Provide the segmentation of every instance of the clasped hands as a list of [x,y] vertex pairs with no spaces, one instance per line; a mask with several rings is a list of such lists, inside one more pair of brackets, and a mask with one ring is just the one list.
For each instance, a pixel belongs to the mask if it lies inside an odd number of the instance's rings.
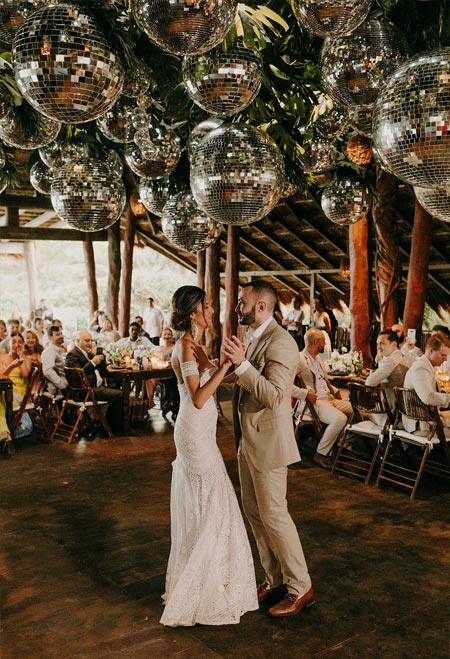
[[246,348],[244,344],[234,335],[231,337],[224,337],[221,348],[221,362],[228,361],[235,367],[239,366],[246,358],[245,355]]

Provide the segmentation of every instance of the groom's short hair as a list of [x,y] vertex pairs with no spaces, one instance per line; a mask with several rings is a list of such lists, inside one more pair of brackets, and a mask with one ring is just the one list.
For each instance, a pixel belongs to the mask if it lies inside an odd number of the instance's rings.
[[278,299],[276,291],[274,287],[268,282],[262,279],[257,279],[244,284],[241,288],[251,287],[258,297],[266,302],[268,310],[272,313],[278,303]]

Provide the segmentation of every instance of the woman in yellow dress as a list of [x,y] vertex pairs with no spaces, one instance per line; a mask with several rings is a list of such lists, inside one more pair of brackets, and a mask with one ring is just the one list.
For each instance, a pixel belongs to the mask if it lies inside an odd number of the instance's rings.
[[[4,376],[8,377],[13,383],[13,410],[18,409],[26,393],[28,381],[32,368],[32,361],[31,357],[24,355],[24,339],[20,334],[11,337],[10,348],[10,352],[0,356],[0,373]],[[4,396],[0,395],[0,439],[2,451],[8,453],[12,452],[13,447],[11,437],[6,418],[6,408]]]

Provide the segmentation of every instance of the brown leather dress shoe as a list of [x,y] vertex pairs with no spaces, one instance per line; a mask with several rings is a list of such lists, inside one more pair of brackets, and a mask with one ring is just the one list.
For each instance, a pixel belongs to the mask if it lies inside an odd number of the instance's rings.
[[288,593],[286,597],[279,603],[269,609],[269,614],[273,617],[279,617],[297,615],[303,608],[307,608],[311,606],[315,603],[315,596],[312,587],[302,596],[298,596],[293,593]]
[[281,585],[274,587],[270,586],[266,580],[257,586],[257,592],[258,602],[262,602],[266,600],[269,596],[275,593],[283,594],[283,590],[287,590],[285,585]]
[[316,452],[313,457],[313,461],[318,464],[322,467],[326,469],[332,469],[334,463],[334,459],[330,456],[323,455],[319,453]]

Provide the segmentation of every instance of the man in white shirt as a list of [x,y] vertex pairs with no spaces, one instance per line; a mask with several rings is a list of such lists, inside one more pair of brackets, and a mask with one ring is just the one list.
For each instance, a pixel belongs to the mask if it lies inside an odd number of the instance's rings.
[[408,367],[419,357],[423,354],[421,350],[416,345],[416,339],[408,339],[407,334],[403,325],[399,324],[394,324],[391,329],[397,334],[399,341],[399,348],[404,358],[404,362]]
[[399,339],[395,331],[385,330],[379,333],[376,344],[378,354],[381,358],[378,365],[378,368],[367,376],[365,384],[369,386],[376,386],[381,385],[385,392],[392,410],[395,406],[395,397],[393,391],[393,386],[402,387],[408,367],[405,363],[403,355],[398,346]]
[[140,336],[141,328],[138,322],[134,321],[129,325],[129,336],[121,339],[114,343],[115,346],[126,348],[133,350],[140,348],[153,348],[154,344],[148,339],[144,336]]
[[47,381],[47,388],[50,393],[54,395],[61,394],[67,387],[67,382],[64,371],[66,352],[64,348],[64,337],[61,330],[58,326],[51,325],[47,332],[49,341],[47,346],[41,354],[42,370],[44,377]]
[[325,338],[323,333],[320,329],[312,328],[305,333],[305,349],[299,353],[298,376],[299,374],[308,390],[293,387],[292,395],[296,398],[304,399],[307,394],[310,400],[315,406],[320,420],[327,425],[313,458],[321,467],[332,469],[333,461],[329,454],[353,412],[351,404],[347,401],[342,401],[340,391],[332,385],[327,376],[324,364],[320,357],[325,348]]
[[162,310],[155,306],[153,298],[149,296],[148,301],[148,307],[145,311],[143,316],[144,322],[144,328],[150,337],[151,342],[155,345],[159,345],[164,322]]

